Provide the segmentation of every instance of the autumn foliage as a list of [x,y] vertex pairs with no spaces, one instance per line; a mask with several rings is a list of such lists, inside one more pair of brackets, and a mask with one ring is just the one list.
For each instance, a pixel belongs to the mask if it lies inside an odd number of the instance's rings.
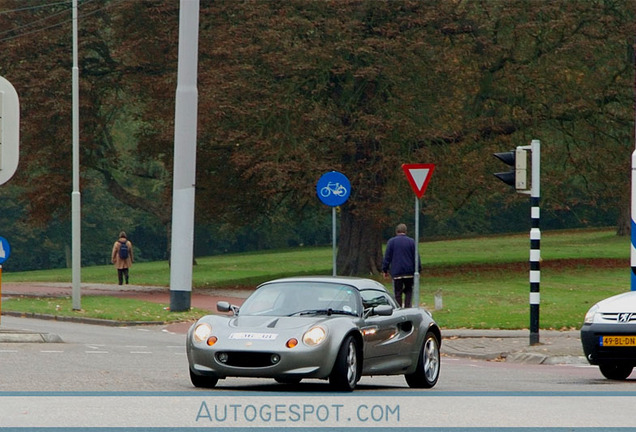
[[[329,211],[315,198],[315,182],[326,171],[339,170],[351,179],[352,197],[339,210],[338,266],[340,274],[377,274],[385,232],[401,221],[411,222],[413,197],[400,166],[404,163],[435,163],[437,168],[422,203],[423,223],[439,234],[487,232],[499,208],[521,199],[491,176],[499,168],[491,154],[542,139],[542,206],[554,215],[598,207],[614,209],[618,228],[629,225],[629,165],[633,142],[633,6],[628,0],[557,1],[553,2],[487,0],[311,1],[201,1],[198,81],[199,101],[196,209],[198,223],[256,227],[264,221],[292,225],[309,213]],[[81,125],[83,188],[107,192],[128,208],[149,214],[169,232],[178,32],[178,1],[80,1]],[[0,74],[12,82],[20,94],[22,107],[22,153],[19,173],[11,185],[25,191],[20,195],[29,223],[49,224],[53,218],[68,218],[70,178],[70,8],[62,3],[44,7],[43,2],[0,0],[0,21],[3,48],[0,54]],[[52,27],[29,34],[28,25],[40,19]]]

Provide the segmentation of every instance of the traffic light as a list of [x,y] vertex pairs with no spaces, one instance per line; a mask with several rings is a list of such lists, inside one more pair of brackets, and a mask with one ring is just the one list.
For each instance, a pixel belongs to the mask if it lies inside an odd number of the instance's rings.
[[518,147],[513,151],[495,153],[493,155],[512,168],[509,171],[496,173],[494,175],[505,183],[514,187],[516,190],[523,191],[527,190],[527,151],[520,147]]

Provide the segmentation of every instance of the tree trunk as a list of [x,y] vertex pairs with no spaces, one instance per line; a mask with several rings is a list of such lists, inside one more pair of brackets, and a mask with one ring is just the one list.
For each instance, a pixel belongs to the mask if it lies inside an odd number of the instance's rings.
[[374,221],[363,213],[356,211],[349,206],[341,207],[340,235],[338,241],[338,249],[336,262],[338,275],[355,276],[379,274],[381,269],[382,253],[382,240],[381,229],[377,227]]
[[629,205],[624,205],[619,214],[619,217],[617,223],[617,233],[616,231],[617,236],[627,236],[631,235],[631,209]]

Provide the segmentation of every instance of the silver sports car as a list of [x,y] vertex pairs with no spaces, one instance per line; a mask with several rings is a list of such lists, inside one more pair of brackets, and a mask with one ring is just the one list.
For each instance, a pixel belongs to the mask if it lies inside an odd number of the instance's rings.
[[362,375],[404,375],[409,386],[419,388],[431,388],[437,383],[440,370],[441,331],[429,312],[419,308],[399,308],[382,284],[371,279],[321,276],[278,279],[260,285],[240,308],[225,302],[218,302],[217,309],[231,315],[207,315],[198,320],[188,331],[186,345],[191,381],[196,387],[214,387],[220,379],[228,377],[251,377],[272,378],[281,383],[297,383],[306,378],[327,379],[336,390],[352,391]]

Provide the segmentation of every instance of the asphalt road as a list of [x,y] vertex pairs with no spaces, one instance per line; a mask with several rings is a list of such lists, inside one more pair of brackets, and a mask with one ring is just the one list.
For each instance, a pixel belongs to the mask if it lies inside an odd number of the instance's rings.
[[500,427],[630,427],[634,424],[633,407],[636,400],[636,379],[618,383],[604,379],[596,367],[579,363],[552,365],[480,360],[461,357],[443,356],[440,380],[435,388],[426,391],[410,389],[402,377],[364,377],[353,394],[333,394],[326,381],[308,380],[296,385],[282,385],[271,380],[236,378],[221,380],[213,391],[194,388],[189,381],[185,351],[185,336],[181,328],[159,326],[113,327],[2,316],[2,326],[59,334],[63,343],[0,343],[0,417],[3,427],[77,427],[87,431],[92,427],[171,427],[175,428],[227,426],[247,431],[264,427],[384,427],[381,430],[432,427],[488,427],[490,431]]
[[[64,343],[0,343],[0,391],[200,391],[190,385],[185,350],[185,330],[188,325],[114,327],[2,316],[2,326],[58,335]],[[548,366],[537,364],[477,360],[459,357],[443,356],[441,377],[434,391],[632,391],[636,380],[611,382],[603,378],[597,368],[581,363]],[[269,380],[239,378],[220,380],[218,389],[260,389],[271,391],[290,389]],[[358,390],[409,390],[402,376],[389,377],[363,377]],[[329,390],[325,381],[309,380],[293,389],[304,391]]]

